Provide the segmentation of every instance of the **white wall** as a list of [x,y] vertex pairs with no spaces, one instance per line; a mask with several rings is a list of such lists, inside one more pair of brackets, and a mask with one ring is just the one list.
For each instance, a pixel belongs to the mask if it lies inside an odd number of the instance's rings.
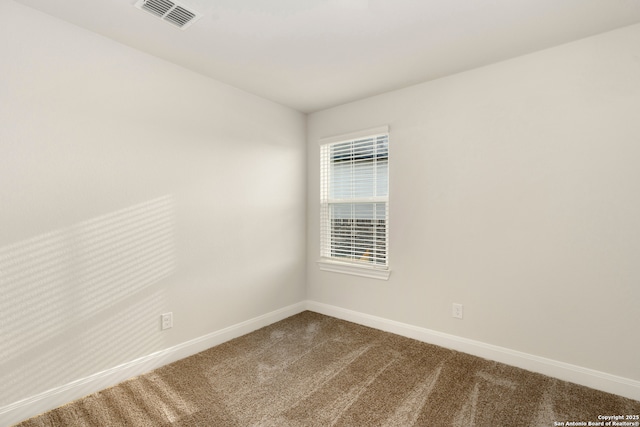
[[[109,368],[299,302],[305,299],[305,186],[306,178],[305,115],[211,80],[7,0],[0,0],[0,195],[0,407]],[[160,313],[173,311],[175,328],[160,332]]]
[[[640,24],[515,59],[312,114],[308,117],[308,242],[307,287],[310,300],[631,379],[640,380],[638,329],[640,325],[640,133]],[[380,281],[317,270],[319,224],[318,139],[387,124],[390,128],[390,280]],[[464,304],[464,320],[451,318],[451,303]]]

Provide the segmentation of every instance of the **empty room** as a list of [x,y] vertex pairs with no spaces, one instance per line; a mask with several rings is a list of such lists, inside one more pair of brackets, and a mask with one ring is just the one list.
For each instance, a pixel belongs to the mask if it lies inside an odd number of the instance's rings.
[[629,0],[0,0],[0,426],[43,426],[640,426],[640,1]]

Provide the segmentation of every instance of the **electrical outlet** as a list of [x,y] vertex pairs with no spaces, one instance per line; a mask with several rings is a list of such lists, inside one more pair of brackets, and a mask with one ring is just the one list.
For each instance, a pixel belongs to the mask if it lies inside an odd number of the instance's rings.
[[463,317],[463,305],[461,304],[453,303],[452,308],[452,317],[460,319],[464,318]]
[[172,312],[168,312],[161,315],[161,329],[163,330],[168,329],[173,327],[173,316]]

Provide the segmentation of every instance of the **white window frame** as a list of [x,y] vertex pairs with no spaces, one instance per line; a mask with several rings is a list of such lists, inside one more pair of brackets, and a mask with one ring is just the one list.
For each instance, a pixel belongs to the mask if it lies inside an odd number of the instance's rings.
[[[386,265],[354,260],[343,260],[329,255],[331,234],[331,219],[327,213],[332,202],[328,199],[330,178],[324,175],[328,173],[328,165],[323,164],[323,159],[321,154],[320,201],[321,212],[320,217],[320,258],[317,262],[320,270],[353,275],[377,279],[388,280],[390,274],[389,261],[389,201],[388,190],[386,197],[373,197],[365,200],[353,198],[352,203],[364,202],[385,203],[385,257]],[[320,139],[321,152],[324,146],[370,138],[374,138],[385,135],[389,138],[389,126],[382,126],[374,128]],[[349,198],[341,201],[349,203]],[[387,184],[389,179],[387,168]]]

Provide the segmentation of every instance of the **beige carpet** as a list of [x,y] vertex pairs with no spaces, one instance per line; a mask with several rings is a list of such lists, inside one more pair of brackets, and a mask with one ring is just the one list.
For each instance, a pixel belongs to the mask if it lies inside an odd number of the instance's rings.
[[24,422],[20,426],[354,426],[554,426],[554,422],[596,422],[599,415],[640,414],[640,402],[608,394],[486,360],[310,312],[305,312],[257,331],[89,396]]

